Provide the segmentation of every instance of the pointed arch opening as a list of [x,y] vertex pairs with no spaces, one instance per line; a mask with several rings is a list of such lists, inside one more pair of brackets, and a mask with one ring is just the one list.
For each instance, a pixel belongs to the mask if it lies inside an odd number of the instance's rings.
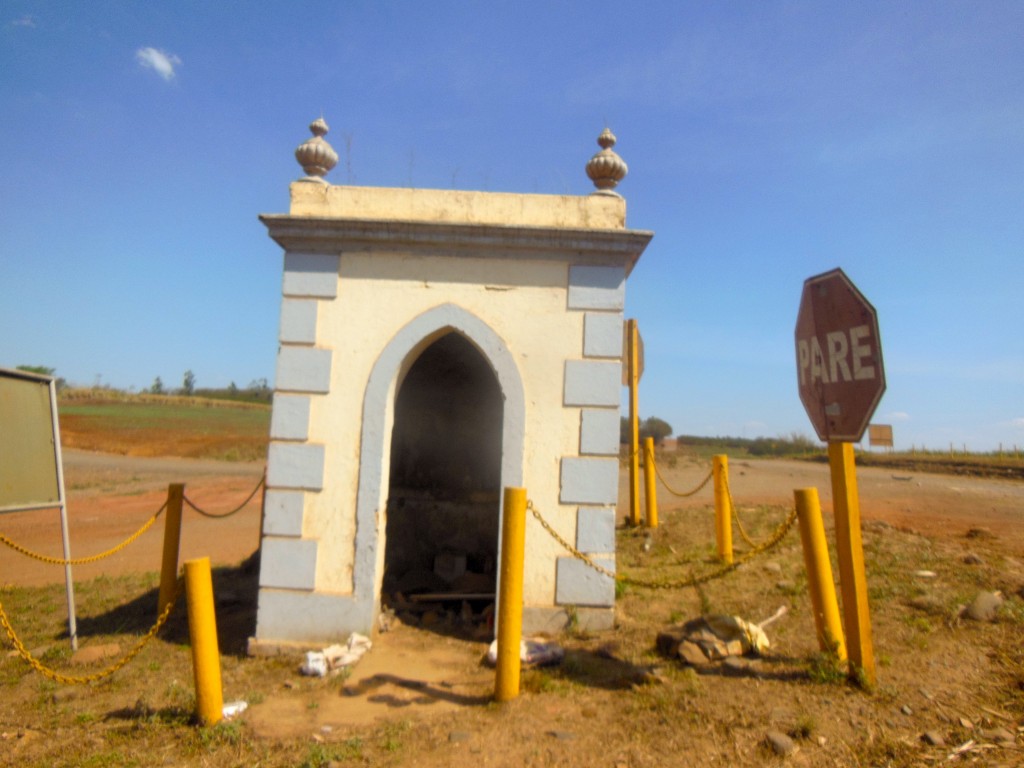
[[[390,513],[392,490],[417,482],[415,467],[405,449],[392,445],[397,427],[399,443],[417,443],[413,435],[404,434],[402,392],[406,388],[411,398],[429,401],[436,394],[429,385],[414,383],[407,389],[409,378],[426,354],[423,366],[425,380],[449,364],[480,386],[482,401],[467,408],[469,413],[482,413],[490,425],[500,420],[500,429],[487,429],[487,440],[497,440],[500,447],[495,458],[493,441],[475,451],[488,460],[475,468],[468,483],[470,502],[481,502],[490,494],[497,464],[497,496],[491,514],[496,510],[494,560],[500,560],[501,488],[522,485],[525,430],[525,402],[522,379],[511,352],[502,337],[472,313],[451,303],[426,311],[403,327],[385,348],[370,374],[364,402],[359,485],[357,494],[354,587],[355,601],[368,618],[375,615],[387,593],[383,588],[386,574],[390,586],[396,557],[387,558]],[[433,468],[454,488],[460,484],[459,478],[435,468],[444,453],[439,451],[426,463],[419,462],[419,472],[429,475]],[[450,575],[461,570],[461,557],[437,564]],[[457,419],[460,428],[480,427],[464,416]],[[467,572],[480,564],[466,553]],[[430,558],[420,553],[418,562],[422,565]],[[399,473],[393,485],[390,473]],[[454,403],[466,411],[467,403]]]
[[440,596],[420,601],[426,614],[432,603],[444,603],[443,610],[460,609],[460,619],[469,621],[468,611],[482,611],[493,599],[496,582],[500,504],[503,410],[502,390],[490,365],[477,348],[462,335],[451,330],[430,343],[411,364],[396,393],[391,440],[382,602],[414,612],[418,595]]

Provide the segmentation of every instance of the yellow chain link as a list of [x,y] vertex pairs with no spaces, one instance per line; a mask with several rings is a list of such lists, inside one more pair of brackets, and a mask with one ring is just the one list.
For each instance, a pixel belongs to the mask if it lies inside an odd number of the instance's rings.
[[794,509],[766,542],[748,551],[730,563],[704,574],[679,580],[647,581],[624,576],[602,566],[577,549],[556,532],[535,507],[532,501],[528,499],[527,507],[545,530],[564,548],[576,558],[598,572],[613,579],[630,585],[654,589],[677,589],[689,587],[695,587],[726,575],[758,555],[770,550],[779,544],[786,536],[796,520],[798,512]]
[[713,477],[713,470],[709,470],[707,475],[704,478],[693,490],[686,492],[680,492],[673,489],[667,482],[662,474],[656,459],[653,463],[657,477],[668,491],[675,496],[683,498],[692,496],[702,490]]
[[4,544],[14,550],[29,557],[48,564],[57,565],[81,565],[95,562],[119,552],[137,539],[151,527],[166,508],[166,501],[157,512],[137,531],[121,543],[108,550],[93,556],[79,558],[65,559],[52,557],[34,552],[16,543],[0,533],[0,543]]
[[133,660],[165,624],[183,590],[184,580],[179,577],[174,595],[153,626],[125,656],[120,659],[112,666],[100,672],[91,675],[79,677],[66,675],[55,671],[45,666],[29,652],[14,631],[1,602],[0,604],[0,622],[6,631],[7,635],[21,658],[40,674],[58,683],[77,685],[96,682],[112,675]]
[[191,508],[199,514],[205,517],[215,519],[223,519],[231,516],[242,510],[252,499],[264,484],[266,477],[265,472],[254,489],[244,501],[233,510],[223,513],[211,513],[204,510],[199,507],[186,496],[183,495],[184,502]]
[[731,488],[728,481],[728,476],[726,476],[725,488],[729,505],[732,512],[732,516],[743,539],[748,546],[756,548],[756,544],[747,533],[743,526],[738,513],[738,509],[733,500],[731,492]]

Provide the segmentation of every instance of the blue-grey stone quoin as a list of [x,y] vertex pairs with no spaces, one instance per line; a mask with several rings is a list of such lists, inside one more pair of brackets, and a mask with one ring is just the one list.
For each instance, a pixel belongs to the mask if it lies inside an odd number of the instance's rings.
[[565,366],[564,405],[571,406],[605,406],[614,407],[619,405],[621,383],[621,363],[585,360],[567,360]]
[[[615,504],[618,497],[618,459],[614,458],[568,457],[561,460],[561,477],[560,502],[564,504]],[[614,465],[615,471],[610,471]]]
[[274,395],[270,434],[272,440],[290,440],[303,441],[308,438],[311,401],[309,395],[295,395],[280,393]]
[[[609,606],[614,604],[615,592],[614,579],[607,575],[601,573],[582,561],[571,556],[558,559],[557,576],[556,601],[562,605],[597,606]],[[595,559],[596,563],[607,569],[614,571],[614,561],[607,559]]]
[[269,587],[308,590],[314,590],[317,555],[317,542],[310,540],[287,538],[265,537],[262,544],[260,587]]
[[330,389],[330,381],[332,358],[332,350],[306,347],[282,346],[279,351],[276,378],[276,387],[278,391],[294,392],[327,393]]
[[317,318],[317,301],[310,299],[299,299],[285,298],[282,302],[280,321],[279,339],[282,343],[305,344],[314,344],[316,340]]
[[284,271],[282,292],[284,296],[332,299],[336,297],[340,258],[339,254],[318,253],[286,252],[284,260]]
[[581,412],[580,453],[584,455],[617,455],[619,450],[620,426],[620,416],[618,408],[583,408]]
[[585,357],[603,357],[620,359],[623,352],[623,315],[618,312],[586,312],[584,319],[584,346],[583,353]]
[[578,512],[576,542],[576,548],[585,554],[596,553],[611,553],[615,551],[615,507],[581,507]]
[[265,496],[264,505],[263,534],[267,536],[285,536],[300,537],[302,533],[303,512],[305,492],[301,491],[268,490]]
[[569,267],[569,280],[568,305],[570,309],[589,310],[616,310],[620,311],[624,308],[625,288],[625,267],[590,266],[581,265]]
[[314,490],[322,490],[324,475],[325,447],[319,444],[297,443],[271,443],[268,450],[268,466],[266,483],[269,488],[288,488]]

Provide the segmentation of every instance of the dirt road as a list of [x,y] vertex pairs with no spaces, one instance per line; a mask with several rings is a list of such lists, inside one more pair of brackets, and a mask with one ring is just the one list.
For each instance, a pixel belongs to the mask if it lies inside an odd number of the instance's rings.
[[[962,537],[971,529],[987,529],[1019,554],[1024,553],[1024,484],[1014,480],[990,479],[862,467],[856,470],[863,521],[881,520],[899,528],[938,538]],[[829,471],[827,463],[784,460],[744,460],[730,462],[730,483],[735,502],[740,507],[762,504],[788,506],[793,504],[793,490],[812,486],[818,489],[823,510],[830,512],[832,504]],[[669,485],[679,492],[690,490],[707,473],[704,465],[680,465],[666,474]],[[712,493],[707,489],[689,499],[677,499],[659,484],[659,506],[665,510],[699,507],[708,504]],[[624,480],[620,485],[619,510],[628,510],[627,486]]]
[[[240,505],[260,481],[263,473],[262,463],[239,463],[170,458],[140,458],[67,450],[63,452],[71,553],[72,558],[89,557],[115,547],[145,524],[164,505],[170,483],[185,483],[185,497],[207,513],[225,513]],[[180,561],[208,555],[215,565],[239,563],[256,549],[259,541],[261,496],[260,492],[237,514],[221,519],[205,517],[186,505],[183,515]],[[116,554],[95,563],[73,566],[74,580],[87,580],[99,576],[160,570],[164,524],[162,515],[140,538]],[[0,533],[23,547],[50,557],[63,557],[58,511],[43,510],[0,515]],[[25,556],[0,545],[0,582],[29,587],[64,581],[64,569]]]
[[[236,508],[256,486],[263,474],[263,463],[239,463],[171,458],[137,458],[68,450],[64,454],[72,557],[85,557],[114,547],[143,525],[165,502],[168,483],[184,482],[186,497],[201,509],[216,514]],[[883,520],[897,527],[940,538],[963,538],[971,528],[982,528],[999,538],[1010,555],[1024,557],[1024,482],[861,468],[858,475],[863,520]],[[734,502],[742,508],[761,504],[791,506],[794,489],[817,486],[824,510],[832,509],[828,465],[786,460],[736,460],[729,465]],[[183,518],[181,560],[208,555],[215,564],[237,564],[258,548],[260,524],[260,493],[238,513],[225,519],[211,519],[186,506]],[[160,520],[134,543],[113,557],[73,569],[76,580],[130,572],[159,571],[164,523]],[[56,557],[62,556],[58,516],[54,510],[0,515],[0,533],[28,549]],[[63,581],[63,569],[33,560],[0,546],[0,582],[31,586]],[[708,473],[707,465],[681,462],[675,468],[662,467],[665,480],[677,493],[689,491]],[[659,483],[659,501],[662,517],[677,509],[704,507],[713,503],[710,483],[692,498],[678,499]],[[620,520],[628,511],[627,476],[624,469],[620,482]]]

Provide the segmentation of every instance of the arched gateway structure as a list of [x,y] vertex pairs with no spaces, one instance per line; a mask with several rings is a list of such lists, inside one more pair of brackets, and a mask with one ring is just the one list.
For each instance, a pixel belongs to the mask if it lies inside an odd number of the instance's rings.
[[[324,643],[371,630],[383,605],[424,592],[485,601],[496,593],[502,486],[527,487],[530,499],[562,536],[603,563],[614,567],[624,282],[652,235],[625,229],[625,201],[610,188],[626,173],[607,130],[587,170],[600,189],[588,197],[332,186],[321,178],[338,159],[323,138],[327,127],[320,119],[311,126],[314,136],[295,152],[309,176],[292,184],[290,213],[260,217],[285,252],[278,356],[262,535],[257,628],[250,647],[255,654],[289,643]],[[573,559],[533,519],[527,521],[524,603],[524,630],[559,629],[572,611],[583,626],[606,628],[613,622],[614,582]]]

